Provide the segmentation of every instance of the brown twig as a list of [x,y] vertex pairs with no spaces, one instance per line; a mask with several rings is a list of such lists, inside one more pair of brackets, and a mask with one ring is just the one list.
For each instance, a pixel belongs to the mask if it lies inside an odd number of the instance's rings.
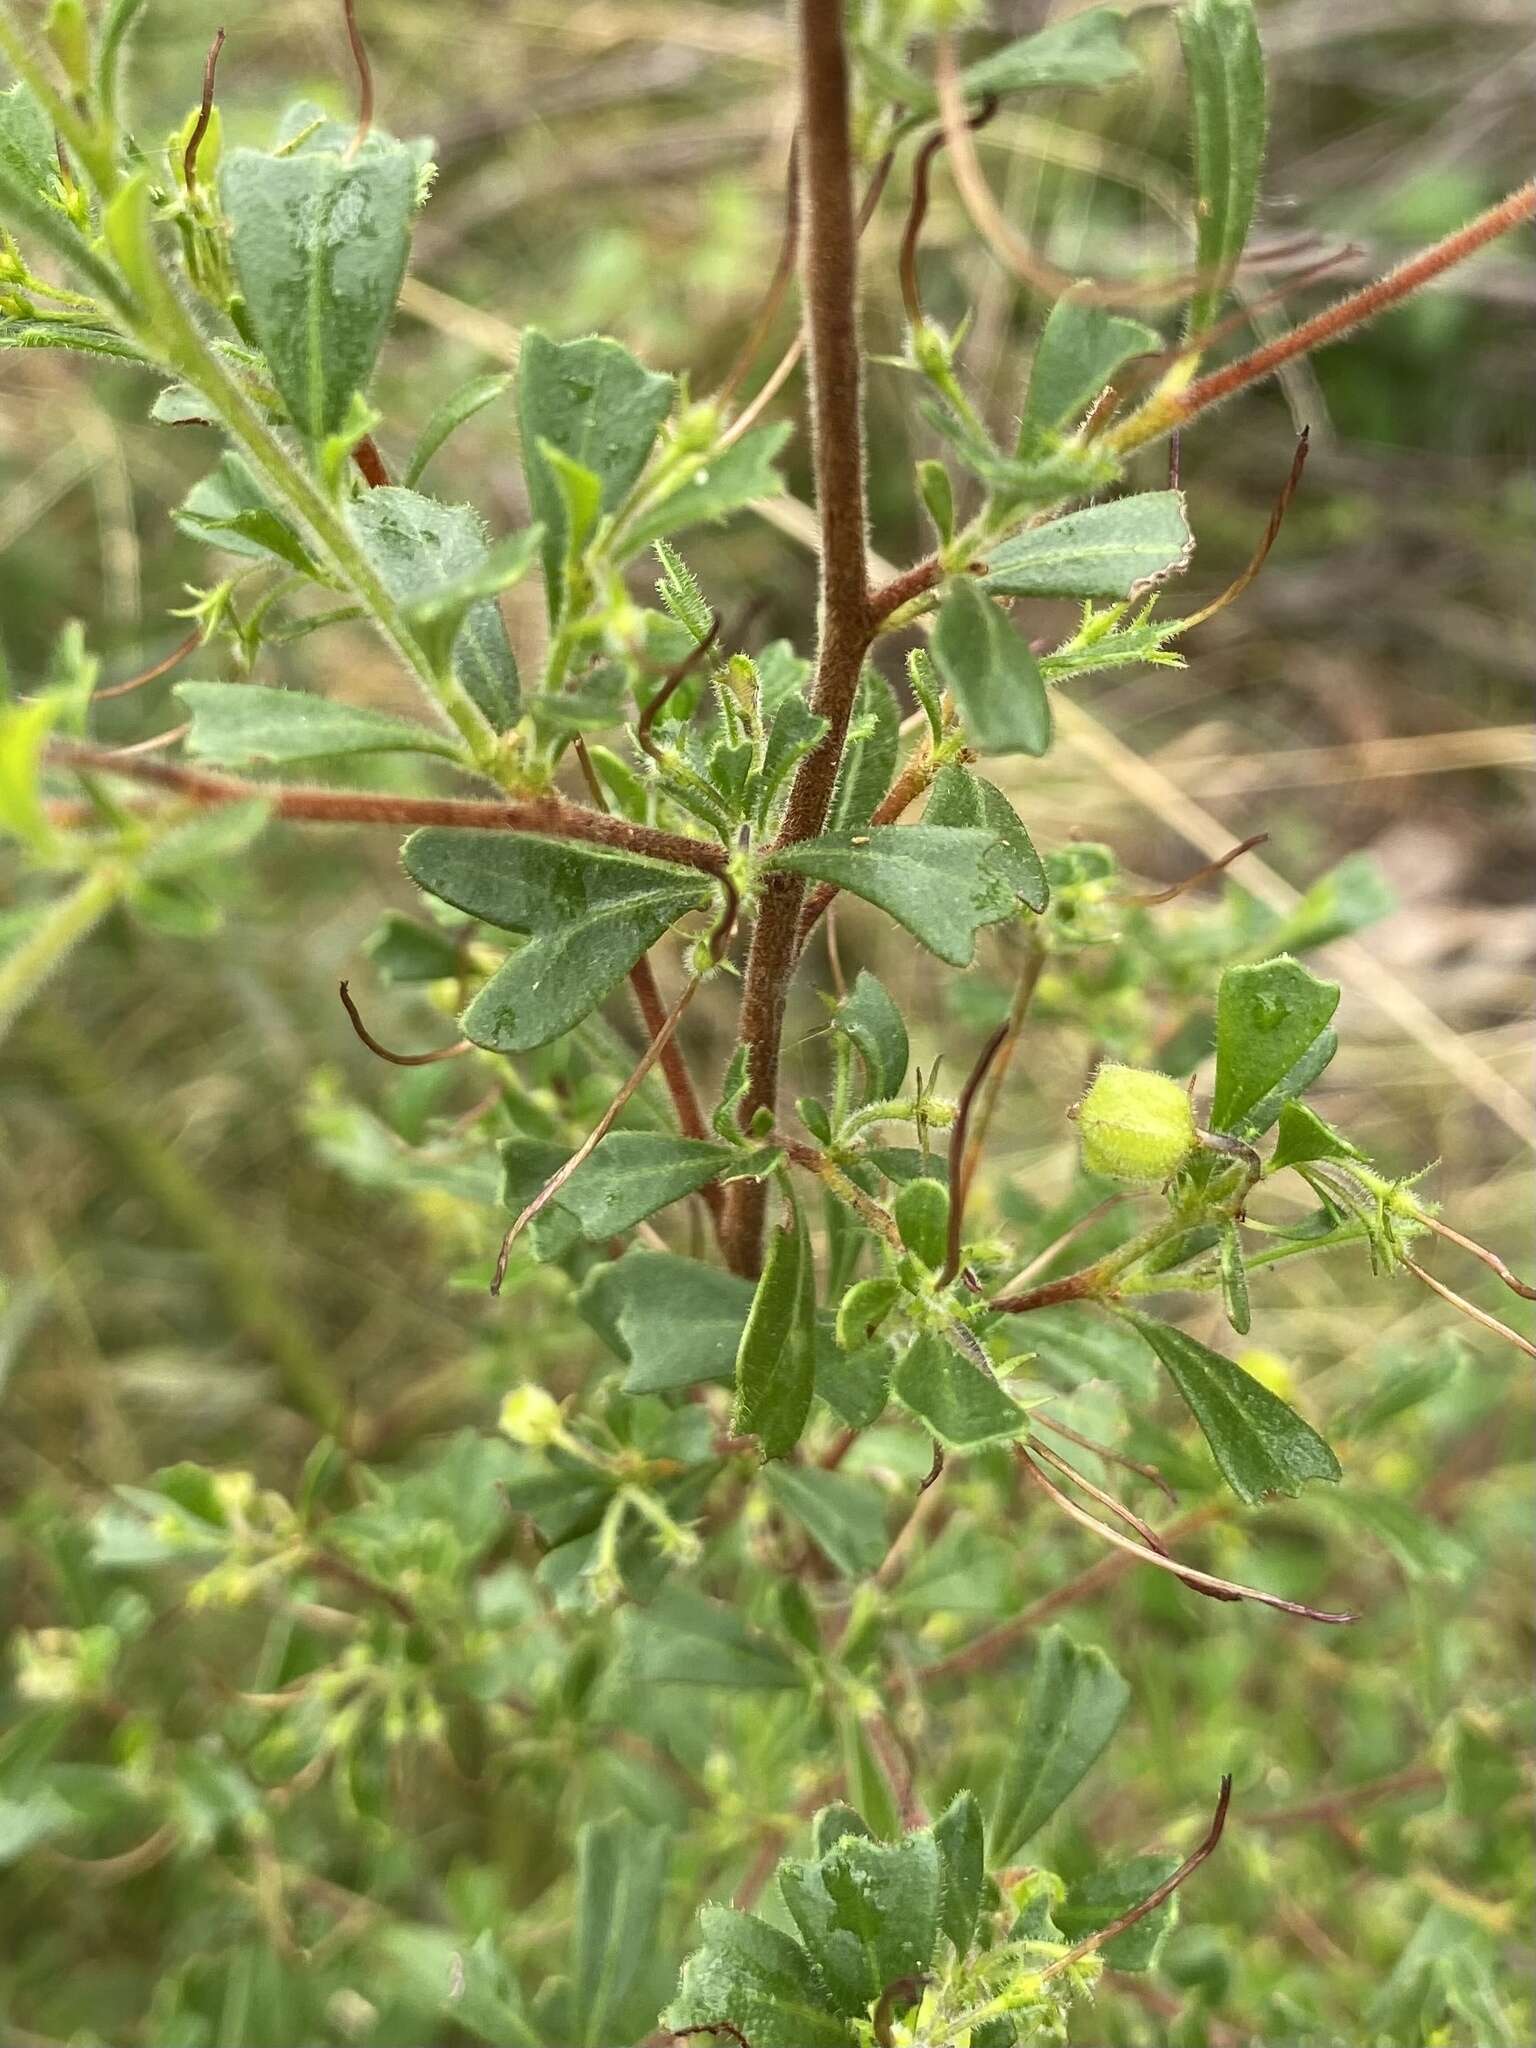
[[798,137],[791,139],[788,159],[783,228],[774,270],[752,325],[716,393],[715,404],[723,412],[733,398],[772,327],[793,276],[799,232],[800,201],[798,163]]
[[187,142],[183,156],[184,180],[189,197],[196,191],[197,157],[211,121],[217,62],[226,38],[226,30],[220,25],[205,57],[201,99],[198,116]]
[[1275,542],[1302,477],[1310,447],[1310,427],[1303,427],[1298,439],[1287,478],[1279,494],[1260,542],[1245,569],[1215,600],[1181,623],[1180,631],[1186,631],[1204,622],[1238,598],[1257,578]]
[[999,1057],[993,1066],[973,1132],[962,1162],[961,1185],[966,1199],[979,1166],[986,1140],[1001,1100],[1001,1095],[1045,961],[1044,948],[1031,943],[1004,1027]]
[[948,1285],[959,1273],[965,1209],[969,1188],[966,1169],[967,1143],[974,1103],[990,1068],[1010,1033],[1010,1020],[1005,1019],[985,1043],[976,1059],[959,1096],[948,1148],[948,1175],[949,1197],[946,1256],[943,1268],[937,1277],[939,1286]]
[[1039,1974],[1042,1983],[1095,1951],[1157,1909],[1213,1854],[1221,1839],[1226,1823],[1232,1791],[1232,1777],[1224,1774],[1210,1827],[1199,1845],[1169,1877],[1135,1906],[1102,1929],[1080,1941],[1045,1967]]
[[194,629],[177,647],[159,661],[124,681],[93,691],[91,701],[95,703],[123,696],[158,680],[173,670],[203,643],[200,629]]
[[450,1046],[418,1054],[400,1054],[387,1048],[373,1036],[363,1021],[350,992],[348,980],[342,979],[338,985],[339,998],[357,1037],[377,1057],[391,1064],[402,1067],[421,1067],[460,1057],[474,1049],[471,1041],[463,1037]]
[[441,826],[564,837],[693,868],[718,879],[723,877],[728,858],[721,846],[591,810],[557,795],[493,800],[409,797],[294,785],[265,785],[168,762],[126,759],[115,751],[79,742],[56,740],[50,744],[46,759],[54,767],[105,772],[171,792],[203,807],[264,799],[283,820],[341,825]]
[[1536,1302],[1536,1288],[1520,1279],[1499,1256],[1486,1246],[1423,1211],[1419,1211],[1414,1218],[1433,1232],[1471,1254],[1487,1266],[1512,1291],[1524,1299]]
[[1017,1447],[1019,1459],[1032,1481],[1067,1515],[1113,1545],[1178,1578],[1191,1588],[1253,1601],[1308,1620],[1331,1625],[1348,1625],[1357,1618],[1351,1614],[1322,1610],[1212,1575],[1188,1566],[1160,1551],[1155,1551],[1105,1525],[1076,1504],[1051,1481],[1022,1447]]
[[709,633],[661,677],[658,688],[644,707],[636,727],[635,735],[637,744],[654,761],[659,752],[652,737],[652,728],[660,712],[683,682],[694,673],[720,638],[722,621],[720,615],[715,613]]
[[1494,240],[1536,217],[1536,180],[1531,180],[1458,230],[1371,283],[1242,358],[1192,382],[1180,392],[1156,396],[1106,436],[1106,444],[1114,453],[1126,453],[1269,376],[1288,362],[1330,344],[1399,303]]
[[374,112],[374,87],[369,58],[356,16],[355,0],[343,0],[347,36],[358,77],[359,94],[357,126],[348,150],[349,157],[355,156],[368,136],[372,125]]
[[[1137,1461],[1109,1446],[1103,1444],[1048,1416],[1042,1410],[1036,1410],[1031,1417],[1032,1424],[1045,1428],[1108,1462],[1141,1476],[1159,1489],[1171,1504],[1177,1505],[1178,1494],[1155,1466]],[[1162,1546],[1160,1537],[1154,1547]]]
[[[917,273],[917,254],[920,235],[928,211],[930,171],[933,159],[947,144],[947,135],[942,127],[925,142],[914,159],[909,210],[900,245],[898,267],[902,298],[909,322],[915,328],[922,323],[923,317]],[[1000,104],[998,96],[989,92],[967,124],[973,132],[992,120]]]
[[[828,723],[825,734],[796,769],[778,841],[788,846],[816,835],[825,823],[871,632],[868,597],[858,304],[858,236],[853,203],[848,70],[842,9],[818,0],[799,0],[803,234],[801,238],[802,285],[808,333],[816,495],[820,530],[819,635],[811,708]],[[747,1084],[740,1116],[745,1127],[759,1111],[776,1107],[783,1015],[805,885],[799,876],[776,870],[764,887],[746,969],[740,1013],[740,1037],[747,1050]],[[742,1180],[728,1193],[724,1250],[732,1271],[750,1274],[758,1267],[767,1188]]]
[[1151,907],[1169,902],[1222,872],[1243,855],[1268,842],[1268,832],[1260,832],[1249,837],[1217,859],[1209,862],[1171,885],[1155,891],[1128,894],[1122,900],[1128,904],[1144,907]]
[[1432,1291],[1474,1322],[1508,1342],[1530,1357],[1536,1358],[1536,1345],[1437,1279],[1405,1253],[1398,1253],[1401,1264]]

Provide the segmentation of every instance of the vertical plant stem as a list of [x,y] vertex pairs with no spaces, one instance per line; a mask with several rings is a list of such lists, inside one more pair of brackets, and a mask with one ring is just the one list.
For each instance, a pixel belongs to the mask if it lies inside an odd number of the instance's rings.
[[[820,532],[818,649],[811,704],[828,723],[828,732],[796,772],[780,830],[781,846],[813,838],[825,824],[872,627],[868,587],[858,314],[857,230],[849,124],[848,71],[841,0],[797,0],[800,77],[801,276],[807,334],[817,508]],[[801,878],[775,872],[767,879],[749,953],[741,1008],[740,1037],[747,1050],[747,1084],[742,1122],[776,1106],[784,1002],[796,955],[796,933],[806,886]],[[728,1189],[724,1250],[733,1271],[750,1274],[758,1269],[767,1187],[744,1180]]]
[[213,1192],[151,1131],[146,1121],[119,1102],[118,1082],[86,1037],[56,1009],[35,1016],[27,1033],[27,1049],[81,1123],[184,1240],[201,1254],[241,1336],[268,1355],[290,1405],[328,1433],[344,1433],[346,1408],[320,1345],[289,1305],[242,1226],[226,1214]]
[[74,888],[51,904],[28,934],[0,962],[0,1038],[78,944],[125,893],[130,877],[127,868],[104,864],[89,871]]

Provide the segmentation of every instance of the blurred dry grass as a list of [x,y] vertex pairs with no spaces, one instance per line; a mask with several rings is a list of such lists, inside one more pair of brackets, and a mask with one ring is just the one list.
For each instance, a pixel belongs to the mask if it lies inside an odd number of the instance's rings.
[[[1443,1162],[1434,1184],[1465,1229],[1509,1242],[1528,1206],[1532,819],[1529,404],[1520,395],[1536,275],[1526,249],[1506,248],[1342,355],[1195,434],[1185,451],[1200,596],[1220,589],[1260,532],[1299,417],[1314,429],[1307,486],[1265,575],[1243,603],[1193,636],[1190,666],[1082,687],[1048,763],[1019,765],[1013,795],[1042,844],[1076,833],[1111,839],[1134,870],[1167,881],[1254,829],[1272,840],[1245,880],[1275,902],[1351,851],[1372,851],[1400,899],[1396,915],[1324,960],[1344,981],[1343,1046],[1320,1106],[1395,1163]],[[513,352],[523,323],[606,328],[707,388],[739,340],[777,239],[790,111],[786,42],[777,10],[680,0],[440,5],[391,0],[364,9],[387,120],[441,137],[443,169],[381,389],[386,445],[404,446],[444,388]],[[228,1217],[244,1257],[369,1409],[438,1374],[473,1406],[472,1345],[515,1342],[447,1286],[409,1220],[320,1166],[298,1125],[307,1078],[318,1061],[378,1088],[332,997],[382,903],[409,900],[388,845],[272,841],[238,884],[225,936],[197,950],[111,931],[54,995],[110,1072],[126,1124],[185,1163]],[[8,1267],[56,1284],[0,1476],[25,1485],[38,1459],[110,1477],[223,1439],[285,1459],[303,1433],[283,1409],[262,1348],[242,1339],[218,1256],[191,1241],[141,1157],[23,1051],[4,1082],[1,1235]],[[1347,6],[1283,0],[1264,9],[1276,115],[1267,225],[1356,244],[1345,278],[1452,222],[1520,176],[1536,30],[1521,0]],[[206,440],[148,428],[139,384],[34,358],[8,359],[0,435],[3,642],[18,677],[35,667],[62,620],[78,614],[118,674],[179,636],[165,612],[202,565],[164,515],[207,459]],[[1095,234],[1120,264],[1176,250],[1182,170],[1180,83],[1171,38],[1145,17],[1151,87],[1011,117],[986,138],[988,169],[1013,212],[1065,263]],[[229,134],[252,134],[280,95],[348,98],[338,11],[306,0],[216,8],[153,9],[138,68],[149,139],[187,106],[215,20],[230,28],[220,81]],[[1332,1375],[1384,1338],[1434,1327],[1446,1312],[1406,1282],[1382,1289],[1345,1264],[1273,1289],[1267,1338]],[[941,178],[923,260],[935,309],[978,308],[969,361],[999,416],[1015,402],[1035,314],[971,240]],[[766,598],[757,633],[805,635],[812,578],[782,509],[694,549],[707,588]],[[991,1182],[1049,1187],[1063,1166],[1059,1107],[1077,1091],[1081,1053],[1043,1034],[1006,1114]],[[870,382],[876,545],[899,561],[922,547],[907,482],[917,441],[901,376],[876,369]],[[512,437],[494,410],[461,436],[435,478],[505,528],[524,516]],[[375,647],[341,630],[281,660],[281,674],[384,703],[400,689]],[[867,238],[870,344],[897,345],[896,203]],[[902,949],[879,967],[931,1014],[924,1064],[953,1031],[932,1008],[932,969]],[[104,712],[103,733],[132,740],[173,722],[160,690]],[[440,1024],[420,1002],[375,997],[381,1028],[425,1043]],[[692,1026],[706,1063],[724,1054],[718,1017]],[[846,958],[871,942],[852,912],[841,923]],[[521,600],[512,621],[531,653],[540,621]],[[997,9],[1014,29],[1039,24],[1042,5]]]

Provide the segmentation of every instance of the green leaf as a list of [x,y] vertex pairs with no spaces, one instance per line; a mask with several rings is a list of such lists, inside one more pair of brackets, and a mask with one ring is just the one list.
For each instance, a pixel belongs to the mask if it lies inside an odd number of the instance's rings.
[[1197,258],[1202,280],[1189,308],[1192,332],[1204,329],[1216,313],[1240,259],[1252,223],[1265,153],[1267,122],[1264,65],[1253,0],[1190,0],[1175,13],[1190,90],[1195,178]]
[[546,451],[552,448],[598,478],[600,511],[612,513],[639,477],[674,398],[673,379],[647,371],[617,341],[593,336],[560,344],[532,328],[524,333],[518,372],[518,403],[523,466],[534,517],[544,525],[544,562],[551,617],[558,615],[567,547],[565,503]]
[[801,1523],[830,1561],[849,1578],[862,1579],[872,1575],[883,1561],[888,1547],[883,1494],[874,1481],[844,1472],[777,1464],[764,1475],[769,1492],[784,1510]]
[[766,822],[777,796],[800,761],[818,744],[829,728],[828,720],[812,711],[803,697],[792,694],[784,698],[773,713],[766,740],[762,765],[756,780],[755,810],[760,825]]
[[599,1266],[589,1275],[576,1300],[580,1311],[629,1368],[623,1385],[626,1394],[650,1393],[730,1378],[754,1291],[752,1282],[698,1261],[669,1253],[632,1250],[616,1262]]
[[0,167],[23,188],[38,198],[50,201],[59,172],[51,121],[27,85],[19,81],[0,94]]
[[1338,985],[1320,980],[1296,960],[1283,956],[1260,964],[1228,967],[1221,977],[1217,999],[1215,1079],[1211,1111],[1211,1128],[1252,1140],[1270,1128],[1285,1101],[1303,1092],[1329,1063],[1338,1042],[1328,1027],[1340,999]]
[[901,714],[894,692],[884,677],[873,669],[866,669],[861,681],[828,816],[828,830],[863,827],[891,785],[899,750]]
[[512,374],[506,371],[478,375],[460,386],[435,408],[415,445],[401,479],[405,487],[415,489],[428,465],[452,434],[483,410],[505,394],[513,382]]
[[520,574],[536,537],[530,532],[492,553],[480,518],[468,505],[449,506],[402,487],[379,487],[355,500],[348,513],[355,533],[394,600],[431,624],[433,601],[444,608],[436,621],[445,627],[458,606],[461,619],[452,639],[452,665],[455,676],[498,733],[509,729],[521,714],[521,687],[516,663],[495,597],[476,584],[483,574],[493,590],[510,574]]
[[1279,1114],[1276,1146],[1267,1164],[1266,1172],[1272,1174],[1286,1168],[1324,1160],[1363,1161],[1367,1156],[1304,1103],[1289,1101],[1282,1104]]
[[[1180,1859],[1171,1855],[1142,1855],[1093,1872],[1075,1881],[1053,1911],[1053,1918],[1065,1938],[1073,1943],[1107,1926],[1146,1898],[1177,1869]],[[1177,1919],[1178,1901],[1176,1893],[1143,1919],[1104,1945],[1099,1952],[1108,1968],[1137,1972],[1152,1968]]]
[[700,1944],[685,1962],[676,1998],[663,2016],[663,2025],[676,2031],[716,2028],[725,2021],[753,2048],[856,2048],[856,2036],[849,2024],[830,2007],[819,1976],[801,1945],[757,1917],[712,1904],[700,1912]]
[[815,1347],[815,1392],[842,1424],[852,1429],[870,1428],[884,1410],[888,1400],[892,1357],[890,1346],[878,1340],[847,1350],[837,1343],[831,1317],[817,1317]]
[[1273,1494],[1297,1495],[1309,1479],[1336,1482],[1343,1476],[1337,1458],[1323,1439],[1289,1406],[1241,1368],[1182,1331],[1138,1313],[1130,1317],[1169,1372],[1205,1436],[1220,1471],[1237,1496],[1250,1506]]
[[423,889],[471,915],[504,930],[531,934],[530,943],[508,959],[471,1003],[462,1020],[465,1034],[488,1050],[521,1053],[549,1042],[588,1014],[679,917],[709,901],[711,884],[696,872],[663,862],[562,840],[512,833],[494,834],[469,828],[429,828],[411,835],[401,853],[407,872]]
[[272,817],[272,805],[266,798],[258,798],[224,805],[176,824],[159,834],[138,863],[138,876],[145,881],[160,881],[182,875],[194,875],[240,854],[251,844]]
[[362,945],[380,979],[392,985],[428,983],[457,975],[462,961],[456,932],[415,920],[395,911],[386,911]]
[[[575,1218],[584,1237],[595,1242],[624,1233],[644,1218],[698,1190],[730,1168],[739,1171],[745,1156],[740,1148],[653,1132],[611,1131],[559,1190],[554,1204]],[[567,1148],[526,1139],[511,1139],[499,1147],[505,1175],[504,1203],[514,1213],[518,1213],[572,1154]]]
[[[960,83],[966,99],[973,101],[986,95],[1065,88],[1102,89],[1136,75],[1140,67],[1124,40],[1124,22],[1118,8],[1095,8],[1008,43],[962,70]],[[911,108],[898,133],[937,115],[937,98],[930,86],[901,67],[882,63],[877,67],[882,87]],[[878,58],[885,52],[868,50],[861,54]]]
[[758,1436],[764,1459],[785,1458],[794,1447],[805,1425],[814,1389],[814,1277],[808,1233],[798,1208],[773,1235],[741,1337],[736,1361],[733,1429],[737,1434]]
[[[537,526],[488,548],[481,562],[438,589],[405,605],[406,621],[436,671],[466,668],[466,688],[475,683],[494,706],[497,719],[506,719],[516,691],[516,668],[511,669],[512,691],[506,688],[507,673],[498,656],[507,638],[498,612],[493,620],[485,606],[524,575],[535,558],[541,536]],[[458,658],[461,641],[466,657],[479,648],[474,634],[463,633],[472,613],[480,625],[491,628],[488,644],[498,657],[492,668],[475,670]]]
[[382,1926],[370,1947],[370,1960],[392,1992],[403,1996],[436,2024],[457,2026],[489,2048],[532,2048],[543,2039],[526,2013],[515,1975],[497,1952],[489,1930],[484,1931],[467,1947],[455,1931],[400,1921]]
[[95,64],[96,88],[103,112],[109,123],[115,120],[122,75],[134,32],[147,0],[110,0],[103,12],[98,37]]
[[921,1173],[898,1188],[892,1204],[892,1211],[903,1245],[923,1265],[933,1272],[941,1271],[947,1258],[950,1199],[947,1184]]
[[967,1359],[937,1335],[921,1334],[897,1365],[891,1384],[896,1399],[922,1422],[939,1442],[953,1450],[966,1450],[979,1444],[1015,1438],[1027,1427],[1027,1417],[987,1372]]
[[654,2017],[654,2002],[645,2007],[645,1992],[658,1960],[656,1937],[668,1857],[668,1830],[644,1826],[629,1814],[617,1814],[606,1821],[585,1825],[576,1834],[576,1916],[570,1955],[574,2041],[581,2048],[608,2048],[611,2043],[639,2038]]
[[937,1943],[942,1864],[932,1832],[923,1829],[892,1845],[851,1834],[843,1836],[817,1862],[785,1861],[779,1871],[779,1891],[804,1946],[841,2011],[851,2018],[863,2018],[887,1986],[905,1978],[920,1978],[927,1972]]
[[723,453],[702,462],[680,487],[625,526],[620,539],[621,558],[626,559],[660,539],[706,524],[717,524],[754,501],[779,495],[784,482],[774,462],[794,429],[789,421],[773,422],[742,437]]
[[909,1062],[909,1038],[900,1012],[883,984],[866,969],[860,969],[852,991],[839,1002],[831,1018],[832,1029],[846,1035],[860,1056],[866,1075],[865,1101],[888,1101],[900,1094]]
[[0,320],[0,350],[51,349],[85,354],[135,363],[145,363],[149,360],[137,344],[110,330],[75,321],[38,318],[32,319]]
[[1219,1225],[1219,1271],[1224,1307],[1228,1322],[1238,1335],[1248,1335],[1252,1321],[1247,1272],[1240,1238],[1236,1225],[1228,1218]]
[[989,550],[987,571],[977,579],[981,588],[1001,595],[1132,599],[1186,568],[1194,546],[1180,490],[1138,493],[1092,506],[1023,532]]
[[934,782],[924,814],[924,823],[932,825],[978,827],[997,833],[1000,844],[994,863],[1018,898],[1031,910],[1043,913],[1049,902],[1050,886],[1045,869],[1025,827],[1002,792],[958,762],[945,763]]
[[1051,709],[1039,668],[1029,646],[998,606],[982,594],[969,578],[953,580],[941,605],[932,642],[932,658],[954,698],[970,740],[981,754],[1025,753],[1037,757],[1045,753],[1051,741]]
[[319,149],[281,157],[241,148],[224,160],[219,181],[223,208],[231,226],[233,259],[249,323],[296,429],[313,448],[343,427],[354,396],[366,386],[390,321],[404,274],[417,175],[415,156],[405,144],[381,144],[352,158]]
[[1349,855],[1333,869],[1319,879],[1277,926],[1265,935],[1264,948],[1268,955],[1311,950],[1358,931],[1392,914],[1397,900],[1376,862],[1366,853]]
[[188,681],[175,685],[174,694],[191,713],[192,729],[185,746],[188,755],[231,768],[262,764],[282,765],[328,757],[406,750],[456,759],[460,749],[451,735],[421,724],[304,692],[246,684]]
[[1129,1687],[1101,1649],[1079,1645],[1060,1626],[1051,1628],[1041,1640],[1014,1743],[1000,1783],[988,1831],[988,1856],[993,1868],[1011,1862],[1082,1780],[1114,1735],[1129,1701]]
[[622,1677],[633,1686],[673,1685],[755,1691],[800,1689],[803,1681],[794,1663],[774,1640],[751,1629],[731,1607],[675,1585],[666,1587],[645,1610],[624,1616]]
[[1162,337],[1152,329],[1083,299],[1084,286],[1075,286],[1058,298],[1045,324],[1034,355],[1020,437],[1021,449],[1039,436],[1074,424],[1129,360],[1162,350]]
[[193,487],[174,515],[177,526],[194,538],[237,555],[258,559],[275,558],[313,581],[320,573],[304,542],[289,521],[270,504],[251,470],[239,455],[227,452],[213,472]]
[[837,831],[775,853],[768,865],[839,886],[882,909],[943,960],[958,967],[971,964],[978,929],[1011,916],[1015,898],[1005,879],[998,835],[982,829],[938,827],[924,824]]
[[942,1879],[939,1926],[952,1945],[958,1958],[967,1957],[974,1934],[985,1886],[985,1850],[983,1821],[978,1801],[969,1790],[961,1790],[935,1824],[932,1833],[940,1855]]

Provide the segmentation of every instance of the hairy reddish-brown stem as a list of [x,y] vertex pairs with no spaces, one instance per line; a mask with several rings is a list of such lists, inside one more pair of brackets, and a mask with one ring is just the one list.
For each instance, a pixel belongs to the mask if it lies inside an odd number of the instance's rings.
[[[868,590],[857,298],[857,237],[848,113],[849,89],[842,9],[823,0],[799,0],[801,123],[802,265],[820,538],[818,651],[811,704],[829,728],[795,773],[779,839],[787,846],[814,837],[825,824],[872,625]],[[747,1087],[741,1112],[744,1126],[762,1109],[775,1107],[785,995],[794,963],[804,881],[779,871],[767,877],[749,953],[741,1007],[740,1036],[747,1049]],[[733,1271],[751,1275],[758,1267],[767,1193],[764,1184],[742,1180],[728,1191],[724,1251]]]
[[58,740],[47,750],[50,765],[103,772],[166,790],[204,807],[257,800],[267,801],[278,818],[323,824],[433,826],[516,831],[573,839],[691,867],[716,878],[724,876],[728,857],[718,845],[600,813],[556,795],[494,800],[409,797],[291,785],[266,785],[170,763],[122,756],[109,749]]
[[1194,381],[1181,392],[1154,399],[1105,438],[1108,446],[1123,454],[1270,375],[1286,363],[1331,343],[1403,300],[1493,240],[1536,217],[1536,179],[1521,186],[1471,222],[1353,294],[1240,359]]

